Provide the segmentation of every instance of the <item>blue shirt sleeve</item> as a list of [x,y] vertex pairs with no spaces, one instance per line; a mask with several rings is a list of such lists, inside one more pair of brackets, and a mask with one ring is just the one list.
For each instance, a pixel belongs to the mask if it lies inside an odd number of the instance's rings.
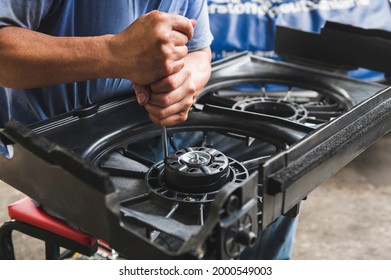
[[194,31],[194,35],[192,39],[188,42],[187,46],[189,51],[193,51],[201,49],[210,46],[213,40],[213,36],[210,29],[209,17],[208,13],[207,0],[194,0],[189,2],[189,7],[186,13],[186,18],[193,19],[197,20],[197,24]]
[[[26,28],[33,30],[37,30],[43,18],[47,16],[55,1],[53,0],[0,0],[0,27],[11,26],[16,26]],[[63,1],[61,0],[56,0],[57,4]]]

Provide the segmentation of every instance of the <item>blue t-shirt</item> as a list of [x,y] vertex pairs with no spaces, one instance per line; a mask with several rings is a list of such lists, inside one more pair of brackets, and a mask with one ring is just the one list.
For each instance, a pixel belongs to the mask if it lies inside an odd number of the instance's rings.
[[[141,15],[153,10],[158,10],[182,15],[197,21],[193,39],[187,45],[190,51],[201,49],[209,46],[213,38],[210,32],[206,0],[183,0],[177,1],[155,0],[145,0],[141,1],[135,0],[42,0],[0,0],[0,26],[17,26],[56,36],[97,36],[105,34],[116,34],[122,31]],[[132,87],[132,82],[124,79],[99,79],[82,82],[78,82],[33,89],[12,89],[0,87],[0,128],[10,119],[16,119],[25,125],[104,100],[114,96],[129,94]]]

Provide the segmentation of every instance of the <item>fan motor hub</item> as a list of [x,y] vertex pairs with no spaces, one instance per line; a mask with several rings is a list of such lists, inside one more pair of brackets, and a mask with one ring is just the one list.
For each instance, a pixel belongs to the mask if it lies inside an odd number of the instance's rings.
[[216,149],[205,147],[192,147],[179,150],[166,159],[164,167],[164,179],[167,187],[173,190],[190,193],[200,193],[216,191],[228,181],[230,171],[228,158],[222,153]]
[[208,153],[204,151],[193,151],[185,153],[178,158],[178,161],[183,163],[188,166],[192,167],[196,167],[198,168],[202,166],[205,166],[209,164],[212,158],[212,156]]

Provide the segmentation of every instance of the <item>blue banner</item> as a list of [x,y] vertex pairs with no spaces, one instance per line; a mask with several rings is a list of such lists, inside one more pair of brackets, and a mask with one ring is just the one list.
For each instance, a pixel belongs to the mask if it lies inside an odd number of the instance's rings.
[[208,0],[208,5],[212,32],[215,38],[212,45],[213,59],[217,60],[242,51],[247,50],[261,56],[273,57],[275,26],[279,25],[288,26],[312,32],[318,32],[327,20],[348,24],[364,28],[373,28],[391,30],[391,9],[389,0],[295,0],[291,1],[273,0]]

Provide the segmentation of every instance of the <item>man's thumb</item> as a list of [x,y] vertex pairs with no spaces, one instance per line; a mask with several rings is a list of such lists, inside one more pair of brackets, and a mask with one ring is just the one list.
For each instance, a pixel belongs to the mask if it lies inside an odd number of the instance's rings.
[[150,90],[148,86],[140,85],[135,83],[134,86],[135,93],[137,101],[138,101],[139,105],[144,105],[148,103],[149,99],[149,94]]

